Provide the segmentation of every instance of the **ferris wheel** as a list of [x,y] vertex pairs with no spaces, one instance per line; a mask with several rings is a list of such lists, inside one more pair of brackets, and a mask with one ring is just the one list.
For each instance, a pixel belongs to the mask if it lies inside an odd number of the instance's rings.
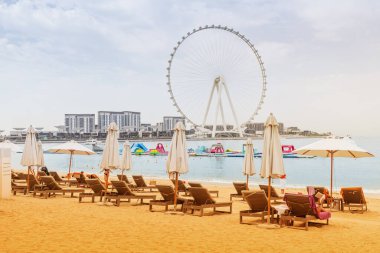
[[267,84],[265,70],[261,57],[250,40],[234,29],[223,26],[207,25],[193,30],[182,37],[175,46],[168,62],[167,73],[167,82],[170,98],[179,113],[192,125],[198,130],[211,132],[212,138],[218,133],[236,133],[242,136],[243,130],[247,123],[252,122],[259,111],[264,101]]

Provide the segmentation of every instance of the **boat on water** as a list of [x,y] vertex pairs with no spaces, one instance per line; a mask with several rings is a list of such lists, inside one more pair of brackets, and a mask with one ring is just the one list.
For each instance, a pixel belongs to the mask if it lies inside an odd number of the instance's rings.
[[92,151],[93,151],[97,153],[103,152],[104,148],[103,150],[103,147],[100,147],[100,146],[96,144],[92,144]]
[[85,145],[95,145],[93,144],[97,145],[101,143],[101,142],[96,139],[92,138],[91,138],[87,140],[86,139]]

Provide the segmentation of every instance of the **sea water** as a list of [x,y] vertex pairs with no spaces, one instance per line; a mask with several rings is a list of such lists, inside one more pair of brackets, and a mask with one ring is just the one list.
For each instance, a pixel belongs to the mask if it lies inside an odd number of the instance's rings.
[[[376,156],[372,158],[335,158],[333,179],[334,191],[346,186],[362,186],[368,193],[380,193],[380,138],[366,137],[352,138],[358,145]],[[184,180],[220,183],[230,183],[234,181],[246,181],[242,173],[243,157],[197,157],[189,157],[189,172],[179,177]],[[286,174],[286,180],[273,180],[274,185],[286,184],[286,188],[302,188],[308,185],[314,185],[330,187],[330,158],[285,158],[284,163]],[[168,178],[165,167],[167,156],[157,156],[143,155],[141,156],[132,156],[132,169],[126,172],[127,175],[143,175],[147,177]],[[101,154],[87,156],[75,155],[73,161],[72,171],[100,174],[99,166],[101,159]],[[45,163],[49,170],[63,174],[68,173],[69,155],[55,154],[44,154]],[[225,149],[241,150],[245,141],[241,140],[198,140],[187,142],[187,147],[196,149],[200,146],[211,147],[212,144],[221,143]],[[281,138],[281,145],[293,145],[298,148],[319,140],[312,138]],[[250,178],[250,184],[255,185],[267,183],[267,179],[261,179],[259,175],[261,158],[254,158],[256,174]],[[17,169],[23,169],[20,164],[21,154],[12,154],[12,166]],[[253,140],[254,147],[259,153],[262,149],[263,139]],[[141,141],[149,149],[154,149],[159,142]],[[57,143],[43,144],[44,151],[58,144]],[[167,151],[171,141],[161,141]],[[120,174],[120,170],[111,172],[113,176]],[[120,142],[120,150],[122,147],[122,142]]]

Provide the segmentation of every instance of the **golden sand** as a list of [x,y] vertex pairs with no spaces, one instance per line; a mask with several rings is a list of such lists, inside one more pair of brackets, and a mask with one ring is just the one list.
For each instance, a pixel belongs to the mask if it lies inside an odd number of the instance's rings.
[[[287,228],[268,230],[252,225],[239,224],[239,210],[248,209],[248,205],[240,200],[233,201],[233,214],[216,214],[212,216],[199,217],[188,214],[183,216],[169,215],[159,212],[149,212],[147,205],[135,206],[136,202],[128,203],[122,203],[120,207],[110,206],[102,206],[88,202],[89,198],[85,199],[86,203],[78,203],[78,198],[72,198],[59,196],[47,199],[35,198],[19,194],[8,200],[0,200],[0,253],[40,252],[221,252],[364,252],[380,252],[380,199],[375,196],[367,196],[369,211],[362,214],[346,212],[333,212],[329,225],[310,225],[309,231]],[[235,191],[231,187],[204,184],[211,189],[219,188],[220,196],[217,200],[229,200],[229,194]]]

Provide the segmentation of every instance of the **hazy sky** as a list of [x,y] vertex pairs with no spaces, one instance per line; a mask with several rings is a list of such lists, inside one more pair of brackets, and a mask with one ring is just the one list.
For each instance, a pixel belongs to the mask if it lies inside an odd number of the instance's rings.
[[29,125],[50,127],[64,124],[64,113],[95,113],[99,110],[125,110],[142,111],[142,122],[155,123],[162,120],[162,115],[177,115],[167,91],[165,74],[170,51],[182,35],[194,28],[208,24],[218,24],[230,26],[244,34],[255,44],[263,59],[268,74],[268,90],[264,106],[256,120],[263,121],[271,111],[285,125],[320,131],[330,131],[340,135],[356,135],[379,136],[380,124],[379,112],[380,108],[380,1],[205,1],[70,1],[42,1],[0,1],[0,129],[10,129],[14,127],[25,127]]

